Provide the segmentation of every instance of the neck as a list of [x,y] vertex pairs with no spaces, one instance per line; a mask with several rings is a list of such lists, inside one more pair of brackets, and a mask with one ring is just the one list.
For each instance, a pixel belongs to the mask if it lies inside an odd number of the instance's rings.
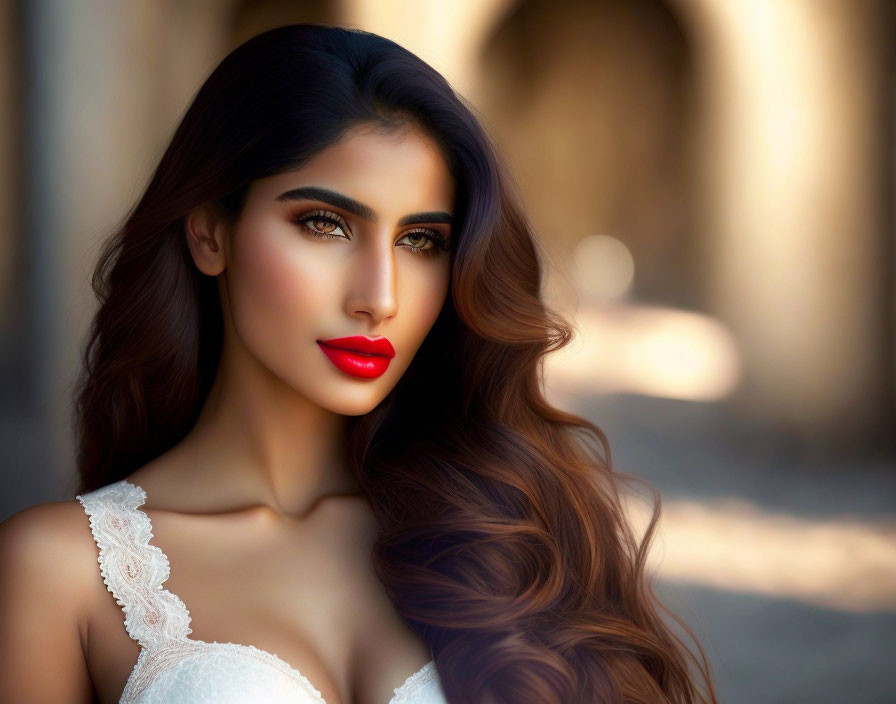
[[304,517],[324,496],[360,494],[360,487],[348,467],[345,456],[345,416],[327,410],[305,398],[257,363],[232,364],[230,355],[223,355],[219,372],[195,426],[181,445],[188,457],[189,477],[202,487],[208,503],[220,506],[264,506],[279,515],[294,518]]

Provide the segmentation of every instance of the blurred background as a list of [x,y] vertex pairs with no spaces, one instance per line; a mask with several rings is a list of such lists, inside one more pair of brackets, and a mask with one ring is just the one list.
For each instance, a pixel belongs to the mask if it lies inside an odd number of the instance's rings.
[[[0,520],[33,503],[72,497],[75,488],[70,396],[94,302],[88,280],[101,245],[136,200],[197,88],[227,52],[256,33],[285,23],[312,21],[362,28],[394,39],[439,69],[467,99],[492,135],[520,188],[540,238],[546,269],[544,294],[576,327],[575,340],[546,363],[546,387],[554,403],[590,418],[608,434],[616,469],[648,479],[661,493],[663,514],[649,562],[659,596],[693,628],[710,656],[722,702],[894,702],[896,635],[896,286],[896,4],[885,0],[139,0],[0,0],[0,482]],[[649,492],[630,493],[631,518],[643,528],[649,515]]]

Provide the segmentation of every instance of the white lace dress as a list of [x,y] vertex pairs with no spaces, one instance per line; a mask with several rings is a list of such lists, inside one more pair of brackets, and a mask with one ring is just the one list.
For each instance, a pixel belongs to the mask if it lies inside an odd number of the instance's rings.
[[[250,645],[201,641],[189,638],[191,617],[183,601],[162,586],[170,574],[168,557],[157,547],[149,543],[153,535],[149,516],[138,508],[147,500],[143,488],[122,480],[77,497],[89,517],[90,528],[99,550],[98,562],[103,581],[124,611],[126,631],[142,648],[121,696],[120,704],[246,704],[258,702],[269,704],[326,704],[320,693],[304,675],[276,655]],[[434,662],[430,661],[406,679],[387,704],[446,704]]]

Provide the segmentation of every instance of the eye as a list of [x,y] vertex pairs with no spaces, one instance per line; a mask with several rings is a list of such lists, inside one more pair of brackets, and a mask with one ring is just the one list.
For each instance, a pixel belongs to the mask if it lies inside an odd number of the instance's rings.
[[292,221],[313,237],[321,239],[332,239],[347,238],[348,226],[340,216],[330,211],[322,210],[313,210],[293,218]]
[[450,247],[449,240],[439,232],[429,229],[416,229],[404,234],[401,239],[410,239],[410,246],[406,248],[419,255],[429,256],[437,254],[441,251],[447,251]]

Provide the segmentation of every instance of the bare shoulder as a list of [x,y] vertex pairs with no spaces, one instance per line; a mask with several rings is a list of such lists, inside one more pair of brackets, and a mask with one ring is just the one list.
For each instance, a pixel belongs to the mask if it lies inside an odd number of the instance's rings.
[[96,568],[97,551],[89,526],[89,520],[79,501],[74,500],[43,503],[21,510],[0,523],[0,563],[4,574],[10,574],[6,568],[15,567],[25,571],[19,577],[40,576],[43,571],[56,582],[61,578],[75,578],[78,574],[92,575]]
[[[40,504],[20,511],[0,523],[0,701],[88,701],[92,690],[84,654],[86,634],[86,611],[89,590],[96,585],[97,551],[90,532],[88,519],[79,502],[74,500]],[[54,672],[54,678],[45,678],[45,672]]]
[[[43,503],[21,510],[0,523],[0,609],[40,607],[34,601],[42,595],[53,597],[53,610],[64,611],[77,618],[79,630],[83,627],[83,620],[90,590],[96,587],[98,550],[92,536],[88,518],[80,503],[74,500]],[[22,598],[31,602],[21,603]]]

